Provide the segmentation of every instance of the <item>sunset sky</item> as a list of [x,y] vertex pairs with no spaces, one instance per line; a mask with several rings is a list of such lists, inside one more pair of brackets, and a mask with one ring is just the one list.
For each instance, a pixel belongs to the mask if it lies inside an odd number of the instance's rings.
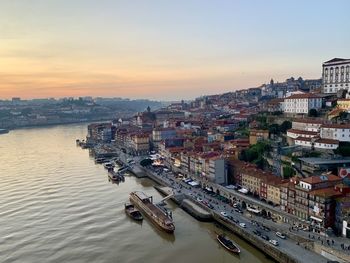
[[233,0],[224,1],[186,0],[124,0],[0,0],[0,100],[17,96],[25,98],[79,96],[108,96],[173,100],[178,99],[187,99],[206,94],[212,94],[257,86],[272,79],[283,81],[288,77],[320,78],[321,74],[321,63],[334,57],[350,58],[350,1],[295,0],[291,1]]

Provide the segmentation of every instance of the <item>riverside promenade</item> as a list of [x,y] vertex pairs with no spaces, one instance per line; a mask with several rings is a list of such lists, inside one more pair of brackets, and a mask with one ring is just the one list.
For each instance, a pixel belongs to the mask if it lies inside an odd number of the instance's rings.
[[[165,173],[163,169],[147,168],[139,167],[136,163],[133,168],[133,172],[142,170],[142,176],[146,175],[150,178],[163,186],[167,186],[172,188],[175,195],[184,195],[192,199],[193,202],[196,202],[203,207],[203,202],[212,204],[212,208],[205,207],[213,216],[216,221],[255,246],[272,258],[279,262],[316,262],[325,263],[330,260],[334,260],[340,262],[350,262],[350,258],[345,255],[335,256],[337,251],[326,251],[316,244],[314,240],[305,238],[297,233],[284,231],[284,228],[280,229],[280,225],[257,216],[253,216],[248,212],[240,213],[236,212],[231,206],[212,196],[207,194],[203,189],[191,187],[180,180],[176,179],[171,171]],[[253,233],[256,230],[260,231],[262,235],[266,235],[271,239],[279,240],[279,246],[275,246]],[[287,235],[287,240],[280,239],[275,235],[275,231],[280,231]],[[123,163],[127,163],[127,160],[130,156],[121,152],[119,158]],[[133,157],[137,164],[142,158],[140,157]],[[242,228],[238,223],[245,223],[247,228]],[[222,215],[222,212],[226,212],[225,216]],[[258,222],[259,228],[254,222]]]

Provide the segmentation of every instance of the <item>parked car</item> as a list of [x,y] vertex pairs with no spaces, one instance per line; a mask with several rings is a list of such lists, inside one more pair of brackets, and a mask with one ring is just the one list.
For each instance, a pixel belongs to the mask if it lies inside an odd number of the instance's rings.
[[227,217],[229,215],[225,212],[223,211],[219,213],[221,214],[221,215],[225,217]]
[[261,236],[261,232],[260,231],[256,229],[256,230],[253,231],[254,234],[258,236]]
[[243,213],[243,211],[237,208],[237,209],[234,210],[239,213]]
[[267,241],[271,240],[270,239],[267,235],[261,235],[261,238]]
[[239,224],[242,228],[246,228],[246,224],[244,223],[239,223]]
[[279,232],[276,232],[276,236],[277,236],[282,239],[286,239],[286,237],[283,233]]
[[279,245],[278,241],[274,240],[269,240],[269,242],[275,246],[278,246]]
[[239,220],[235,219],[232,219],[233,222],[237,224],[239,223]]
[[203,202],[203,199],[199,197],[197,197],[197,201],[199,202]]
[[214,206],[211,204],[206,205],[209,207],[207,208],[214,209]]

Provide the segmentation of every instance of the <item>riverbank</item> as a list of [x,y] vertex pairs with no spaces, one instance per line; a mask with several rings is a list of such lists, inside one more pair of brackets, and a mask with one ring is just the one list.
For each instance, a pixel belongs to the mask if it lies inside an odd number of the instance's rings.
[[[121,151],[118,152],[119,160],[122,164],[127,165],[130,158],[133,158],[135,163],[132,168],[133,174],[140,177],[146,176],[161,186],[171,187],[176,196],[184,196],[195,205],[188,205],[186,201],[183,207],[183,199],[180,203],[177,199],[178,205],[191,215],[201,221],[195,208],[198,205],[208,211],[212,217],[216,222],[237,235],[260,250],[268,256],[280,262],[303,262],[306,260],[312,262],[317,258],[317,262],[327,262],[327,259],[332,260],[336,260],[339,262],[349,262],[347,255],[342,255],[345,253],[329,253],[330,250],[314,244],[315,240],[308,239],[298,234],[303,234],[302,231],[296,232],[289,232],[285,222],[271,222],[257,215],[254,219],[260,224],[255,225],[252,220],[253,215],[245,210],[240,214],[228,204],[204,191],[199,185],[198,188],[192,187],[180,180],[175,178],[174,173],[168,169],[149,167],[143,167],[138,164],[142,160],[142,156],[131,156]],[[288,237],[287,240],[281,240],[275,236],[275,232],[282,232]],[[279,246],[274,246],[268,241],[274,239],[279,239]],[[243,223],[247,225],[247,228],[242,229],[238,223]],[[262,232],[258,236],[255,231]],[[273,230],[273,237],[271,237],[271,230]],[[261,237],[266,236],[266,240]]]
[[[214,206],[217,210],[206,208],[211,215],[215,222],[221,225],[233,233],[239,236],[247,242],[254,246],[271,258],[279,262],[286,263],[304,262],[304,258],[310,262],[315,262],[311,260],[315,260],[318,262],[323,263],[327,262],[327,259],[311,251],[301,247],[291,240],[287,240],[285,245],[283,246],[276,247],[252,233],[252,229],[244,229],[238,225],[231,222],[221,215],[219,211],[224,211],[225,205],[219,204]],[[187,188],[181,184],[177,185],[173,178],[169,178],[166,176],[153,172],[146,168],[135,165],[133,166],[138,168],[149,178],[158,184],[165,187],[169,187],[175,191],[177,195],[187,196],[189,200],[193,200],[196,204],[196,200],[191,197],[193,189]],[[131,157],[120,152],[120,156],[119,160],[125,164],[127,159]],[[184,210],[193,216],[196,213],[192,206],[187,206]],[[241,216],[239,216],[239,222],[244,222],[248,225],[250,222],[245,219]],[[177,204],[181,207],[182,201],[180,201],[175,199]],[[299,253],[300,249],[303,253]]]

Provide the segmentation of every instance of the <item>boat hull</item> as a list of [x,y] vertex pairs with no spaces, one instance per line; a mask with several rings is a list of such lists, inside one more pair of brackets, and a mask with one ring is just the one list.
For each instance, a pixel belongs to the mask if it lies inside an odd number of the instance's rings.
[[[162,215],[159,213],[163,213],[163,217],[165,217],[164,213],[157,206],[153,204],[147,204],[151,207],[146,206],[141,199],[140,199],[132,193],[130,195],[130,200],[153,224],[161,230],[171,234],[175,231],[175,227],[172,223],[168,225],[161,221],[157,215],[154,213],[157,212],[159,216],[160,215]],[[167,220],[171,221],[171,219],[167,217]]]
[[239,246],[237,246],[232,243],[234,247],[235,248],[232,248],[226,245],[225,243],[220,236],[221,235],[217,235],[217,239],[220,244],[226,249],[232,253],[237,254],[241,253],[240,252],[240,249],[237,247]]

